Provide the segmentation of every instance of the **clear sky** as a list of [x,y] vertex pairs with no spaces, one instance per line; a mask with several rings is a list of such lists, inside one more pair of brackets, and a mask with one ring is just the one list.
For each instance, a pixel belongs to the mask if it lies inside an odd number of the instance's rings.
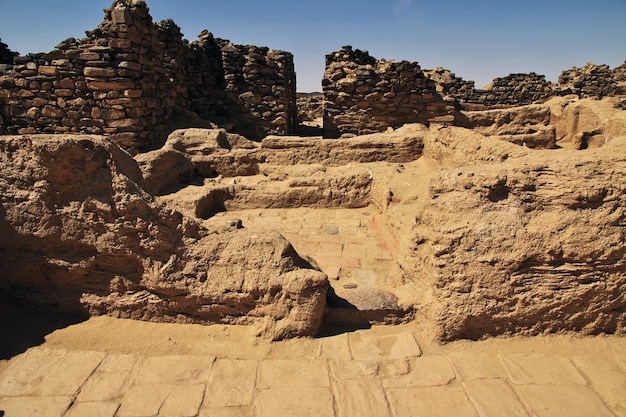
[[[424,70],[441,66],[468,80],[475,80],[477,88],[486,85],[495,77],[502,77],[512,73],[536,72],[555,82],[562,70],[583,66],[588,62],[618,66],[626,60],[626,0],[442,0],[279,0],[273,1],[251,0],[146,0],[155,21],[171,18],[180,26],[187,39],[194,41],[203,29],[209,29],[215,36],[243,44],[253,44],[292,52],[295,56],[299,92],[321,91],[325,55],[347,45],[367,50],[377,58],[417,61]],[[51,51],[58,42],[70,37],[84,38],[84,31],[96,28],[103,18],[102,9],[111,5],[112,0],[0,0],[0,38],[13,50],[22,53]]]

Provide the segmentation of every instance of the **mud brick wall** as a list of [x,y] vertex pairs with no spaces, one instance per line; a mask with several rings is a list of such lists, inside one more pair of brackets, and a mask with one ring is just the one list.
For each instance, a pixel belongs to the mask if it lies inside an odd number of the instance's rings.
[[445,100],[437,91],[435,82],[426,77],[417,63],[404,61],[399,62],[378,60],[370,56],[367,51],[354,50],[349,46],[345,46],[340,50],[326,56],[326,67],[322,83],[325,101],[324,118],[324,137],[337,138],[344,134],[365,134],[383,131],[390,127],[397,128],[406,123],[422,123],[426,124],[435,119],[454,121],[455,104],[453,99]]
[[263,48],[233,45],[224,40],[216,39],[207,31],[202,33],[199,40],[191,43],[183,39],[180,29],[170,20],[154,24],[144,1],[138,0],[117,0],[105,12],[104,21],[84,39],[66,39],[53,52],[14,57],[13,65],[0,67],[0,133],[20,134],[35,133],[91,133],[108,135],[125,148],[149,147],[169,133],[171,123],[176,116],[192,111],[210,121],[256,140],[270,134],[288,134],[294,132],[296,119],[295,74],[292,54]]

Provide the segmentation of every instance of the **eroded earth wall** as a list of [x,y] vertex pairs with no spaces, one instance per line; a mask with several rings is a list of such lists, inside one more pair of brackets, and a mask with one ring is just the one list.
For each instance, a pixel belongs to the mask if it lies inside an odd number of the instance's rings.
[[4,66],[0,73],[0,108],[2,133],[17,134],[82,132],[108,135],[125,148],[149,146],[167,134],[168,125],[176,116],[191,110],[206,120],[228,127],[253,139],[259,139],[269,134],[287,134],[293,131],[296,118],[295,74],[291,53],[250,46],[235,45],[203,31],[199,41],[190,43],[182,39],[180,31],[171,20],[154,24],[144,1],[117,0],[105,12],[104,21],[84,39],[66,39],[49,53],[16,57],[12,66]]

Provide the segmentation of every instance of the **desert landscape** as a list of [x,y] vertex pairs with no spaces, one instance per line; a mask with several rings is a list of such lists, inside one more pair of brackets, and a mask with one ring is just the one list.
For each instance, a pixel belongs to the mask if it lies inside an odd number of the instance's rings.
[[100,26],[81,39],[67,39],[49,53],[19,56],[0,43],[0,258],[3,334],[0,364],[0,416],[396,416],[558,416],[626,416],[626,196],[626,63],[616,68],[593,64],[564,71],[556,84],[537,74],[510,74],[481,89],[442,68],[424,70],[415,62],[378,59],[350,45],[327,55],[322,94],[297,94],[292,54],[263,47],[237,45],[204,31],[196,42],[184,41],[174,21],[153,22],[145,1],[115,0]]

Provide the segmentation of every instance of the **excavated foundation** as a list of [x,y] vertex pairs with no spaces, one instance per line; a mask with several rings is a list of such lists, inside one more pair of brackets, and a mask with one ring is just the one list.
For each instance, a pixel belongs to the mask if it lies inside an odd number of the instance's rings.
[[560,100],[548,104],[468,116],[475,130],[460,127],[408,125],[391,132],[338,140],[268,137],[260,144],[221,130],[186,129],[173,132],[163,148],[131,157],[112,142],[98,136],[8,136],[0,140],[0,196],[0,250],[1,292],[24,298],[33,305],[161,322],[246,324],[273,339],[324,334],[333,325],[356,327],[418,319],[437,340],[476,339],[497,335],[573,332],[626,334],[626,251],[623,244],[626,238],[626,115],[609,100]]

